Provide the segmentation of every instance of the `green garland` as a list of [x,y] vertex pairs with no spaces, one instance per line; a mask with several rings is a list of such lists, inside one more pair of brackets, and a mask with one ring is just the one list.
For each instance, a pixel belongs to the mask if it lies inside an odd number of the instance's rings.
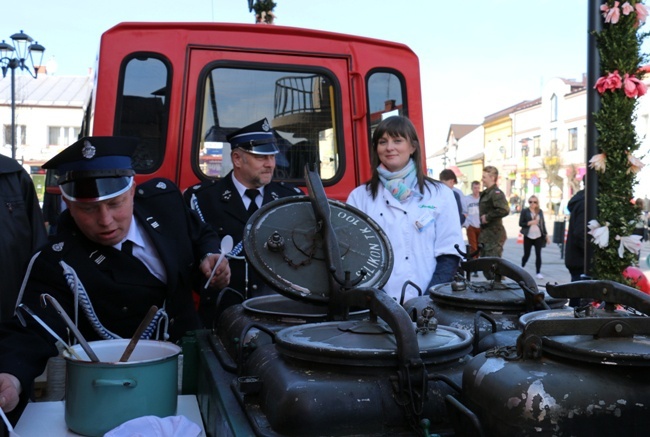
[[[642,166],[635,155],[640,146],[634,126],[637,97],[645,94],[646,90],[641,80],[643,74],[640,68],[647,57],[639,53],[642,42],[649,33],[638,32],[639,25],[645,21],[646,10],[641,1],[629,0],[625,2],[607,0],[601,7],[604,22],[602,31],[595,34],[600,57],[600,68],[603,75],[595,85],[601,97],[601,108],[594,116],[598,137],[596,144],[599,154],[590,158],[590,166],[598,171],[597,223],[590,221],[590,227],[594,245],[593,276],[598,279],[629,283],[623,276],[624,268],[637,264],[636,239],[630,239],[639,213],[631,201],[636,180],[636,174]],[[621,250],[623,240],[627,243]]]

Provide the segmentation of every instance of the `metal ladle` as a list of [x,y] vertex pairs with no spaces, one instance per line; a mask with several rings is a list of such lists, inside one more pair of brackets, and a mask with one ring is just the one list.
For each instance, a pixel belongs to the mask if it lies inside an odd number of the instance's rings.
[[48,302],[52,305],[64,321],[69,329],[70,329],[84,351],[93,362],[99,362],[99,359],[81,333],[56,299],[47,293],[43,293],[41,296],[41,302],[43,307],[47,306]]
[[69,353],[77,359],[82,360],[81,356],[51,328],[38,316],[28,307],[22,303],[17,306],[16,314],[22,326],[26,328],[27,324],[23,316],[18,309],[24,311],[28,314],[42,327],[60,343],[61,343],[68,353]]

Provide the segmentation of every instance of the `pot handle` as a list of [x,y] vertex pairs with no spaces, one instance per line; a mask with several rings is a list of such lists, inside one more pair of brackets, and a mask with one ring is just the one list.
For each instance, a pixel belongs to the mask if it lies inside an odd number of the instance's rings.
[[123,379],[119,380],[105,379],[97,379],[93,381],[93,387],[118,387],[135,388],[137,385],[137,381],[133,379]]

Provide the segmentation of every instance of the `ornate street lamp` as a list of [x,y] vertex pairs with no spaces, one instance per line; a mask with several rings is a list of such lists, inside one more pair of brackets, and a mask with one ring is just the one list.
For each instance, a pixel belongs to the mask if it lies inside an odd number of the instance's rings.
[[[16,136],[15,113],[15,70],[18,68],[29,73],[35,79],[37,79],[38,69],[41,65],[45,48],[37,42],[33,42],[33,38],[21,31],[11,36],[12,45],[8,44],[3,40],[0,44],[0,63],[2,70],[3,78],[6,77],[7,71],[11,69],[11,140],[12,158],[16,159]],[[33,62],[36,55],[37,63]],[[26,62],[29,58],[29,64]]]

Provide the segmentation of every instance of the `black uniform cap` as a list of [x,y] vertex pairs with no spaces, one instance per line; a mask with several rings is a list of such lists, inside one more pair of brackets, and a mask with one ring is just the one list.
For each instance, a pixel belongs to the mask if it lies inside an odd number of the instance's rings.
[[104,136],[105,137],[86,137],[79,140],[62,151],[44,164],[41,168],[56,170],[59,177],[58,182],[63,196],[71,201],[86,202],[97,202],[115,197],[125,192],[131,187],[135,173],[132,167],[131,158],[136,148],[138,142],[137,138]]
[[270,124],[266,118],[258,121],[228,135],[227,138],[231,145],[231,150],[239,148],[254,154],[267,155],[273,155],[279,152],[274,134]]

